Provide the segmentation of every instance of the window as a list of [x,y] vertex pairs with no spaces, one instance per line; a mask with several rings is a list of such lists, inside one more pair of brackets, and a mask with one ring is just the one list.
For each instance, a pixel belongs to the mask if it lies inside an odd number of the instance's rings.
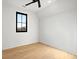
[[16,12],[16,32],[27,32],[27,14],[21,13],[20,12]]

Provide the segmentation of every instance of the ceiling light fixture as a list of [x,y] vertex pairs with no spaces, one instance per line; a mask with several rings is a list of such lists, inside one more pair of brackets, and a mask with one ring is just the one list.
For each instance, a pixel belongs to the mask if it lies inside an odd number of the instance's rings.
[[38,2],[38,7],[42,7],[41,6],[40,0],[33,0],[33,1],[27,4],[24,5],[27,6],[33,3],[34,3]]
[[53,1],[49,0],[48,1],[48,3],[51,3]]

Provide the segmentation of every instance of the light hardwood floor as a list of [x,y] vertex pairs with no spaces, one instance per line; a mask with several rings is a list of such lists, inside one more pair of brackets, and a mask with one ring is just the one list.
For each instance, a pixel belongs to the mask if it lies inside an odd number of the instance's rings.
[[48,46],[41,43],[38,43],[34,44],[22,46],[16,48],[10,49],[8,49],[2,52],[4,53],[1,55],[3,55],[3,59],[76,59],[76,56],[74,55],[69,54],[65,52],[59,50]]

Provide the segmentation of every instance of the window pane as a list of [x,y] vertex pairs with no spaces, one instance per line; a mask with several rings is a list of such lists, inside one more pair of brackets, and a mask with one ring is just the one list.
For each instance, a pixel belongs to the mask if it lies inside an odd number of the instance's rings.
[[27,27],[25,26],[27,25],[22,23],[22,27]]
[[17,22],[21,22],[21,14],[17,14]]
[[17,23],[17,31],[21,31],[21,23]]
[[22,22],[22,30],[21,28],[22,31],[26,31],[26,24],[23,24]]
[[27,14],[22,13],[20,12],[16,12],[16,32],[27,32],[26,23],[26,22],[27,18],[26,20]]
[[22,23],[26,23],[26,15],[22,15]]
[[21,28],[21,23],[17,23],[17,28]]

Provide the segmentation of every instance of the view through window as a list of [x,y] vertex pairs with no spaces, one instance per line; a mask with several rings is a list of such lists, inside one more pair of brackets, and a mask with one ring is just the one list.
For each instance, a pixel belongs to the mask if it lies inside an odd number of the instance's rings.
[[27,14],[22,13],[20,12],[16,12],[16,32],[27,32]]

